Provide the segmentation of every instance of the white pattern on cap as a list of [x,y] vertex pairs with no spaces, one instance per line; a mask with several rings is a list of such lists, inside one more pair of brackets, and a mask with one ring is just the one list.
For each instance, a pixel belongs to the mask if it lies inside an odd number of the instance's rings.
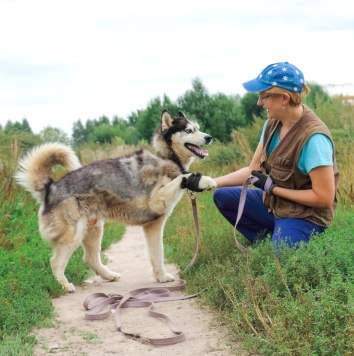
[[269,65],[260,73],[256,79],[243,83],[244,88],[248,91],[255,92],[260,92],[271,88],[275,86],[281,88],[291,91],[296,92],[301,92],[303,86],[305,82],[303,74],[298,68],[291,64],[287,62],[280,62]]

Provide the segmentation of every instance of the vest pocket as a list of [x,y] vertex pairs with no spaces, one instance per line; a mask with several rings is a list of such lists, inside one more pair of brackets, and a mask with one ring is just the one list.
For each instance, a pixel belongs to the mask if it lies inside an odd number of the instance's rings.
[[[270,207],[273,211],[274,215],[278,217],[299,218],[307,218],[313,214],[313,208],[276,196],[272,196],[268,203]],[[293,170],[288,169],[284,169],[284,167],[275,167],[273,166],[270,174],[274,182],[281,187],[288,189],[295,189],[294,174]]]
[[294,172],[291,170],[282,168],[274,167],[274,165],[271,169],[270,175],[274,182],[281,187],[289,189],[294,189]]

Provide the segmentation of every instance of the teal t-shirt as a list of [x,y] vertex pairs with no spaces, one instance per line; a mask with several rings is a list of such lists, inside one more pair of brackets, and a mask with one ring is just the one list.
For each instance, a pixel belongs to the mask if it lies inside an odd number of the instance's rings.
[[[300,154],[298,165],[298,167],[302,173],[307,174],[313,169],[320,166],[333,166],[333,146],[331,141],[327,135],[317,133],[311,136],[305,144]],[[270,154],[280,142],[279,133],[279,125],[272,138],[267,151],[268,157]],[[263,127],[261,137],[259,142],[263,144],[264,140],[264,136],[265,130],[268,120],[267,120]]]

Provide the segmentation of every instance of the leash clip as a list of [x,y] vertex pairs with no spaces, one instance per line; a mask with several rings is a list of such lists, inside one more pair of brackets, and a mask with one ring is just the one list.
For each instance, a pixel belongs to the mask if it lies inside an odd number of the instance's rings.
[[195,200],[196,198],[196,196],[193,191],[192,191],[188,189],[189,190],[187,190],[190,196],[191,201],[192,200]]

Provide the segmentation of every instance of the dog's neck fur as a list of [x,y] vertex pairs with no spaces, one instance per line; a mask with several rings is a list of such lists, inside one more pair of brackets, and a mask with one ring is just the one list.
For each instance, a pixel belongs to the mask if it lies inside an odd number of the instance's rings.
[[173,149],[166,141],[162,135],[161,133],[155,133],[152,144],[156,151],[156,156],[157,156],[162,159],[173,161],[180,169],[182,173],[187,173],[190,166],[194,159],[194,157],[185,157],[181,160]]

